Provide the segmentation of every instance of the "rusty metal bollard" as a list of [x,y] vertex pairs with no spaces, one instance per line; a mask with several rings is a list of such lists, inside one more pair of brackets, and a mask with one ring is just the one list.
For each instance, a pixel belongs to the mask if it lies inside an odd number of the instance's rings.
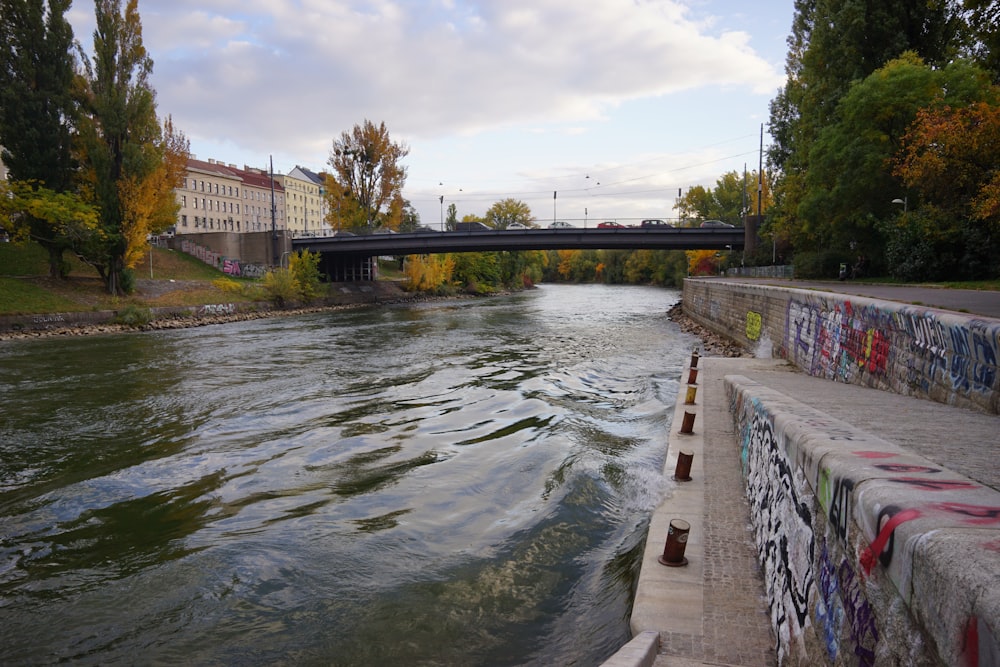
[[696,384],[697,380],[698,370],[695,366],[689,369],[689,374],[687,384],[690,385]]
[[698,364],[699,358],[699,353],[696,347],[692,352],[690,364],[690,368],[696,368]]
[[682,423],[680,431],[681,434],[693,434],[693,425],[695,418],[695,413],[685,411],[683,415]]
[[684,556],[690,528],[690,524],[686,521],[681,519],[671,519],[669,527],[667,537],[663,553],[657,560],[663,565],[673,567],[679,567],[687,565],[688,561]]
[[683,450],[679,450],[673,478],[674,480],[684,482],[691,481],[690,472],[694,456],[693,452]]
[[688,385],[686,391],[685,405],[694,405],[696,397],[697,389],[697,385]]

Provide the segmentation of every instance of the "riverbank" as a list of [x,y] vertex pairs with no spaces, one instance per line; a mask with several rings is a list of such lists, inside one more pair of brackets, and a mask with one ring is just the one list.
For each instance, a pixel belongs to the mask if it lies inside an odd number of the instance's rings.
[[[118,320],[125,309],[11,316],[0,316],[0,341],[58,337],[71,337],[129,332],[165,330],[206,326],[266,318],[292,316],[320,312],[350,309],[367,306],[411,302],[439,298],[473,298],[467,295],[451,297],[434,297],[407,292],[395,281],[376,281],[361,283],[345,283],[334,285],[329,296],[321,303],[302,307],[278,308],[263,302],[209,304],[187,307],[148,308],[151,320],[140,324],[129,324]],[[702,340],[702,356],[735,357],[753,356],[731,341],[700,325],[683,313],[682,303],[678,302],[667,311],[667,316],[678,324],[682,331]],[[164,289],[185,289],[185,285],[164,281],[144,281],[142,292],[160,297]]]
[[668,317],[677,323],[682,331],[702,339],[702,346],[701,355],[709,357],[727,357],[731,358],[746,357],[752,357],[752,354],[735,343],[702,326],[683,313],[682,302],[678,302],[666,312]]
[[331,286],[331,294],[320,303],[302,307],[278,308],[268,303],[258,302],[217,303],[186,307],[140,308],[140,312],[148,312],[150,318],[148,322],[130,324],[121,320],[130,306],[117,310],[110,310],[5,316],[0,316],[0,341],[65,336],[81,336],[128,332],[163,330],[205,326],[265,318],[292,316],[316,312],[350,309],[372,305],[416,301],[425,298],[405,291],[396,283],[389,280],[363,283],[347,283]]

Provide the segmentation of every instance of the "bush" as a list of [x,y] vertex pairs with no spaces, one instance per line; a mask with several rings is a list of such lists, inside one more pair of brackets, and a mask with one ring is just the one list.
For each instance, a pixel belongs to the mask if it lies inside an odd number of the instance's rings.
[[822,250],[818,251],[797,252],[793,259],[794,273],[797,278],[808,279],[835,279],[839,276],[840,263],[846,263],[849,267],[853,261],[845,253],[834,250]]
[[123,325],[137,328],[148,324],[154,319],[151,310],[134,304],[129,304],[116,313],[115,322]]
[[308,302],[316,298],[322,293],[319,266],[320,257],[319,253],[311,253],[307,251],[298,251],[290,256],[289,270],[296,283],[299,296],[303,302]]
[[229,278],[218,278],[212,281],[212,285],[221,291],[228,294],[242,294],[244,291],[243,284]]
[[292,304],[299,295],[299,286],[291,271],[287,269],[280,268],[269,272],[264,276],[263,284],[264,290],[268,297],[277,307],[282,308]]
[[126,268],[121,271],[121,284],[120,286],[124,294],[133,294],[136,287],[136,274],[134,270]]

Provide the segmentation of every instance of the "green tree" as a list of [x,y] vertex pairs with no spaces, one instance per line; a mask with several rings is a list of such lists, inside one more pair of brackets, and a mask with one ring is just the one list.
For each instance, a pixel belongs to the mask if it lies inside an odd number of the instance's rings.
[[420,218],[419,214],[408,200],[403,200],[403,206],[401,218],[398,230],[400,232],[412,232],[420,227]]
[[495,252],[464,252],[453,255],[453,263],[452,278],[461,285],[465,285],[469,291],[487,293],[493,291],[503,282],[499,254]]
[[[0,141],[0,157],[9,170],[9,179],[49,191],[38,195],[45,200],[53,193],[63,195],[76,191],[73,180],[75,168],[72,152],[72,130],[78,113],[72,95],[74,76],[73,31],[65,16],[71,0],[0,0]],[[59,277],[63,272],[62,253],[71,246],[73,239],[63,234],[65,226],[52,224],[50,220],[22,210],[21,220],[27,233],[48,252],[50,277]]]
[[[908,0],[796,0],[786,64],[787,83],[771,103],[769,128],[773,141],[768,151],[768,171],[775,175],[774,206],[769,217],[770,232],[782,238],[801,234],[796,218],[803,200],[813,192],[805,179],[812,169],[811,159],[819,155],[813,148],[820,134],[837,121],[838,103],[854,83],[864,79],[890,61],[912,50],[933,67],[943,67],[954,59],[960,45],[961,16],[956,2],[933,0],[915,3]],[[843,169],[850,170],[852,165],[844,164]],[[807,238],[812,230],[805,229]]]
[[303,302],[307,303],[318,297],[322,292],[319,265],[321,257],[319,253],[312,253],[308,251],[300,250],[290,255],[288,271],[293,277],[298,298]]
[[154,66],[142,43],[142,27],[136,0],[129,0],[123,11],[119,0],[98,0],[95,4],[96,25],[93,62],[81,55],[84,66],[80,89],[83,112],[79,128],[79,145],[84,166],[83,175],[92,200],[100,212],[100,236],[78,249],[81,255],[101,276],[111,294],[126,294],[131,288],[130,267],[142,253],[136,251],[149,232],[175,217],[177,204],[170,191],[181,182],[187,142],[168,119],[165,130],[157,118],[154,92],[149,81]]
[[329,176],[327,189],[331,211],[339,210],[342,218],[350,223],[350,228],[360,231],[373,230],[379,227],[395,229],[400,225],[403,207],[402,192],[406,177],[406,168],[399,163],[410,152],[406,146],[392,142],[384,122],[376,126],[368,119],[361,125],[355,125],[352,131],[342,133],[340,138],[334,141],[332,151],[328,162],[334,172]]
[[511,198],[507,198],[494,203],[487,211],[485,215],[485,222],[496,229],[503,230],[513,223],[519,224],[530,227],[534,226],[534,218],[530,208],[525,202]]
[[54,238],[62,239],[69,245],[76,245],[98,232],[98,215],[96,210],[73,193],[61,193],[23,181],[0,181],[0,218],[6,219],[5,228],[11,234],[13,242],[25,242],[33,237],[32,232],[38,221],[43,221]]
[[883,256],[884,241],[878,230],[878,222],[894,214],[892,199],[908,195],[902,183],[892,172],[892,158],[900,150],[904,136],[920,110],[950,103],[963,106],[990,93],[988,78],[982,70],[964,61],[957,61],[942,68],[930,68],[913,53],[907,53],[854,85],[840,101],[834,121],[818,134],[809,156],[810,169],[803,181],[805,188],[795,213],[798,222],[797,247],[817,250],[821,248],[841,249],[852,261],[858,253],[874,261]]
[[454,231],[458,222],[457,215],[457,207],[455,203],[450,203],[447,209],[447,214],[445,220],[445,226],[447,230]]

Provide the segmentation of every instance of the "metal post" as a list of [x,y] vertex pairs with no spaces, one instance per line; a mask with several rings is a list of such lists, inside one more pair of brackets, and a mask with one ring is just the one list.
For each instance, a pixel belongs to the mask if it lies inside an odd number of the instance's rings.
[[663,565],[673,567],[679,567],[687,565],[688,561],[684,556],[690,528],[690,524],[686,521],[681,519],[671,519],[669,526],[668,533],[663,553],[657,560]]
[[673,479],[676,481],[680,481],[684,482],[691,481],[690,472],[691,471],[694,453],[686,450],[679,450],[678,457],[675,467]]
[[686,435],[693,434],[693,424],[695,420],[695,413],[691,413],[685,411],[683,415],[682,424],[680,431],[680,433]]

